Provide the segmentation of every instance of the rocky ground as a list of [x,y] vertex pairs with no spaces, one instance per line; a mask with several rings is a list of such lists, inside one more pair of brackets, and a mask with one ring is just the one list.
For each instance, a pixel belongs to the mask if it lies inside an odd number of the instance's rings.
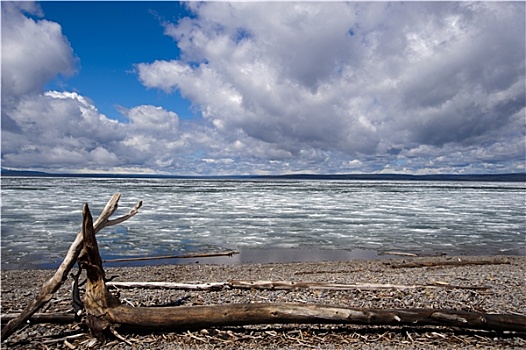
[[[106,268],[107,277],[115,276],[113,281],[164,281],[185,283],[225,282],[231,280],[256,280],[322,282],[349,284],[356,283],[372,283],[412,285],[444,285],[470,287],[489,287],[484,289],[433,288],[364,290],[272,290],[226,289],[215,291],[201,291],[135,288],[117,290],[120,300],[129,306],[180,305],[199,305],[233,303],[286,302],[329,304],[339,306],[371,308],[435,308],[526,315],[526,257],[453,257],[403,258],[392,260],[233,265],[169,265],[144,267]],[[354,325],[268,325],[227,327],[175,332],[125,332],[117,328],[116,338],[102,344],[89,334],[83,320],[77,323],[57,324],[29,324],[1,343],[1,349],[255,349],[309,348],[327,349],[526,349],[526,334],[458,329],[432,326],[414,327],[364,326]],[[2,315],[20,312],[38,293],[40,286],[55,272],[50,270],[2,270],[1,299]],[[71,310],[71,279],[69,279],[42,310],[48,313]],[[418,267],[395,268],[396,264],[412,262],[450,262],[459,261],[493,261],[494,264],[458,266],[445,265]]]

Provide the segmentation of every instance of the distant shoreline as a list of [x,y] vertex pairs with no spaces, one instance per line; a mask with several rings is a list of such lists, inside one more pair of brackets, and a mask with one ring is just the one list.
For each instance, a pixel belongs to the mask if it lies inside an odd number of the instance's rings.
[[174,175],[152,174],[122,174],[92,173],[52,173],[33,171],[1,169],[0,176],[7,176],[32,177],[52,177],[95,178],[126,178],[149,179],[192,179],[215,180],[341,180],[345,180],[410,181],[455,181],[478,182],[526,182],[526,173],[484,174],[438,174],[420,175],[398,174],[295,174],[273,175],[235,175],[213,176],[194,176]]

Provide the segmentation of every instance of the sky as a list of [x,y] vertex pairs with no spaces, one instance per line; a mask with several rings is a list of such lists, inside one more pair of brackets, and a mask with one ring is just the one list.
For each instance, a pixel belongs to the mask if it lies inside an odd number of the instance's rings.
[[183,175],[252,175],[306,173],[323,174],[364,173],[440,174],[516,173],[525,171],[526,147],[525,2],[230,2],[2,2],[1,39],[1,164],[3,168],[52,172],[95,173],[149,173]]

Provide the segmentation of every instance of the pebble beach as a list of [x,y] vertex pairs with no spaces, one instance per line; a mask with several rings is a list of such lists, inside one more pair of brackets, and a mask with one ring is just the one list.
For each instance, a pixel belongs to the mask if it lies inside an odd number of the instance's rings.
[[[128,289],[112,289],[124,304],[135,307],[152,306],[203,305],[237,303],[272,303],[289,302],[365,308],[433,308],[521,315],[526,315],[526,256],[442,256],[438,257],[402,257],[395,259],[289,263],[260,263],[236,265],[198,264],[105,268],[106,276],[116,282],[173,282],[195,284],[241,280],[312,282],[347,284],[367,283],[417,286],[416,288],[398,288],[333,290],[303,289],[284,290],[224,289],[214,291],[134,288]],[[280,349],[521,349],[526,348],[526,335],[521,333],[455,329],[451,327],[431,326],[412,327],[402,326],[376,326],[325,324],[277,324],[225,327],[173,332],[130,332],[117,330],[116,337],[103,344],[92,337],[85,325],[84,318],[79,322],[63,324],[38,323],[24,326],[1,344],[1,349]],[[2,270],[1,299],[2,315],[18,313],[37,296],[42,284],[53,275],[54,270]],[[69,278],[40,312],[72,312],[71,295],[72,278]],[[473,263],[459,266],[452,265],[455,260]],[[437,286],[429,288],[419,286]]]

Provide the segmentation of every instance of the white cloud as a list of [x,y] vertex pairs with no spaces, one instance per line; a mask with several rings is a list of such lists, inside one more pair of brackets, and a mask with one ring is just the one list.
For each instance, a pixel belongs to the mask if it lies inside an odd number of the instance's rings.
[[[14,167],[24,167],[28,164],[36,168],[78,166],[88,162],[98,166],[101,159],[101,152],[105,147],[109,147],[123,137],[122,126],[100,114],[90,102],[76,93],[62,93],[53,91],[40,95],[34,95],[26,96],[13,108],[7,111],[17,125],[15,130],[2,129],[2,149],[3,161]],[[101,164],[107,164],[107,155],[104,160]]]
[[[138,64],[137,69],[141,83],[150,88],[177,89],[194,103],[225,137],[243,142],[252,152],[258,145],[284,152],[281,157],[298,160],[298,166],[308,167],[309,158],[303,156],[314,151],[354,159],[361,156],[383,157],[386,162],[394,161],[391,149],[416,150],[426,146],[434,152],[443,153],[452,149],[460,151],[467,146],[479,149],[491,149],[493,144],[516,144],[524,135],[515,131],[524,129],[524,106],[524,3],[518,3],[259,3],[211,3],[189,3],[197,17],[165,24],[165,32],[176,40],[182,52],[182,59]],[[524,164],[524,150],[515,153],[515,161]]]
[[90,167],[94,170],[107,171],[114,169],[136,169],[142,166],[144,172],[151,168],[161,171],[172,164],[177,145],[179,119],[176,113],[154,106],[142,105],[123,111],[130,123],[117,122],[101,114],[90,99],[75,92],[59,91],[44,91],[44,85],[58,74],[69,74],[73,72],[75,60],[72,50],[59,25],[45,20],[33,20],[22,13],[39,14],[39,8],[33,3],[2,3],[2,165],[15,168],[27,168],[58,171],[73,171]]
[[177,131],[179,120],[177,114],[173,112],[164,110],[163,108],[149,105],[143,105],[132,108],[124,114],[130,119],[132,127],[136,129],[139,132],[156,132],[157,137],[163,137],[163,134],[167,134],[169,137],[173,137],[173,133]]
[[24,98],[10,114],[16,117],[17,131],[2,130],[2,154],[4,164],[18,168],[30,167],[40,169],[50,168],[56,171],[70,171],[88,164],[95,169],[108,170],[114,167],[129,168],[142,165],[146,169],[151,168],[162,170],[170,165],[177,149],[182,148],[177,144],[179,122],[177,114],[155,106],[145,105],[134,107],[125,113],[131,122],[124,123],[109,119],[99,112],[92,102],[77,93],[52,91],[39,95],[34,95],[30,98]]
[[66,76],[74,74],[76,65],[76,59],[67,38],[63,36],[60,25],[43,19],[37,20],[24,16],[21,11],[35,15],[42,14],[38,6],[30,2],[2,2],[2,104],[13,102],[13,98],[25,94],[42,92],[43,85],[58,74]]
[[525,4],[520,2],[451,2],[389,3],[305,2],[261,3],[188,2],[195,16],[164,24],[165,33],[176,41],[182,54],[178,59],[138,63],[135,67],[140,82],[147,88],[180,93],[203,115],[202,120],[180,120],[176,112],[150,105],[140,105],[121,111],[129,121],[119,122],[106,118],[87,97],[73,92],[43,91],[44,85],[58,74],[74,74],[76,59],[58,24],[25,16],[23,11],[38,14],[38,8],[30,3],[2,3],[2,166],[63,170],[88,169],[126,171],[139,169],[182,174],[232,174],[317,172],[321,173],[368,172],[475,172],[524,170],[525,108]]
[[128,157],[128,161],[138,165],[143,165],[147,168],[165,169],[172,166],[173,160],[184,146],[179,139],[181,136],[178,129],[179,125],[179,119],[176,113],[162,109],[164,108],[148,105],[141,105],[122,112],[131,122],[123,126],[126,135],[120,145],[123,149],[120,151]]

